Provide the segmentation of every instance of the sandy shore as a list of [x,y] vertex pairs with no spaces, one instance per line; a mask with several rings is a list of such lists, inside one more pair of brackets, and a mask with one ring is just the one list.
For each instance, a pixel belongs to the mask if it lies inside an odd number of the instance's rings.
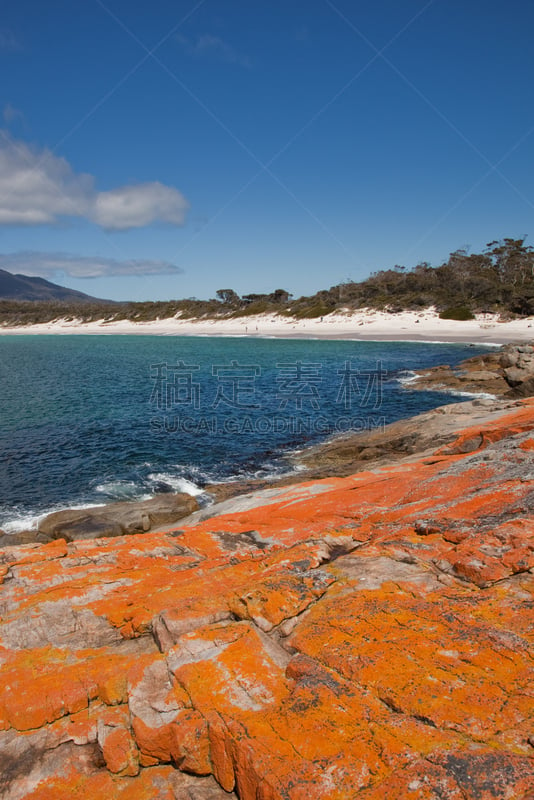
[[211,319],[185,320],[174,318],[138,323],[126,321],[110,322],[100,321],[89,323],[59,320],[53,323],[16,327],[0,327],[0,334],[8,335],[49,334],[131,335],[194,336],[234,336],[293,338],[314,338],[358,340],[401,340],[457,342],[478,342],[492,344],[502,344],[512,341],[530,340],[534,338],[534,317],[505,322],[501,321],[497,315],[478,315],[475,320],[465,322],[440,319],[437,313],[431,309],[419,312],[404,312],[396,314],[363,309],[352,313],[333,313],[321,318],[300,320],[269,314],[233,319]]

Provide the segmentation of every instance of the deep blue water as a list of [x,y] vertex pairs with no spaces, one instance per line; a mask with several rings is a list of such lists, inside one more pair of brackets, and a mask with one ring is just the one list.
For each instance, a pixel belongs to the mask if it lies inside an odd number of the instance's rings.
[[207,482],[287,471],[283,453],[320,440],[338,431],[375,427],[459,399],[451,395],[434,392],[414,392],[400,382],[411,370],[446,363],[452,364],[486,349],[477,345],[228,338],[133,336],[0,336],[0,528],[13,530],[28,523],[30,517],[61,507],[149,496],[158,491],[202,486]]

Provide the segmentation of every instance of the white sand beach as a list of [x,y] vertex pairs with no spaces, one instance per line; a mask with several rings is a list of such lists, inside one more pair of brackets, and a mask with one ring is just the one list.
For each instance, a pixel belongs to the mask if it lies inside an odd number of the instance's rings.
[[534,317],[502,322],[498,315],[483,314],[470,321],[441,320],[433,308],[417,312],[409,311],[394,314],[370,309],[361,309],[354,312],[336,312],[316,319],[297,319],[271,314],[229,319],[186,319],[174,318],[135,323],[128,321],[107,322],[103,320],[89,323],[61,320],[50,323],[16,327],[0,326],[0,335],[56,334],[125,335],[200,336],[234,336],[291,338],[329,338],[333,339],[389,341],[401,340],[459,342],[474,342],[497,344],[534,339]]

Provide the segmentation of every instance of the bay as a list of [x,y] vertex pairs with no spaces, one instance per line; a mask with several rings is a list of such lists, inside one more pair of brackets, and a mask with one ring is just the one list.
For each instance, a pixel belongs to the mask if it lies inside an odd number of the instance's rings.
[[38,515],[65,507],[100,504],[120,499],[144,499],[159,491],[182,490],[200,492],[205,483],[280,474],[289,469],[284,454],[349,429],[366,430],[460,399],[448,393],[409,391],[410,371],[446,363],[453,365],[465,358],[486,351],[488,347],[459,344],[205,337],[24,335],[0,337],[0,527],[8,532],[27,527]]

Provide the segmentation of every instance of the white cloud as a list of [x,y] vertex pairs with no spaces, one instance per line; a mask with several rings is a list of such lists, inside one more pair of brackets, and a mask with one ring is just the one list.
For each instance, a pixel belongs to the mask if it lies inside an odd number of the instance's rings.
[[189,55],[199,57],[210,56],[220,61],[231,63],[250,68],[252,63],[248,57],[237,52],[230,44],[219,37],[208,34],[201,35],[194,41],[188,39],[181,34],[177,34],[175,38]]
[[100,192],[95,198],[94,220],[104,227],[111,229],[125,229],[135,227],[143,227],[157,220],[177,225],[183,225],[188,204],[183,195],[175,189],[166,186],[158,182],[153,182],[135,186],[128,186],[105,192]]
[[91,202],[95,195],[93,178],[88,175],[76,175],[66,160],[52,155],[49,151],[35,151],[25,144],[6,137],[0,148],[0,224],[25,224],[29,225],[53,223],[62,215],[89,216],[91,209]]
[[0,254],[0,268],[9,272],[52,279],[61,274],[76,278],[94,278],[114,276],[125,276],[167,274],[183,274],[184,270],[170,262],[159,260],[140,259],[130,260],[120,260],[98,256],[90,257],[58,252],[54,253],[27,251],[21,251],[13,254]]
[[157,182],[142,183],[118,188],[103,192],[96,192],[92,175],[74,172],[67,161],[48,150],[33,148],[3,132],[0,144],[0,225],[33,225],[57,223],[61,217],[79,217],[87,219],[109,230],[122,230],[141,227],[159,221],[177,225],[183,225],[189,205],[184,196],[176,189]]

